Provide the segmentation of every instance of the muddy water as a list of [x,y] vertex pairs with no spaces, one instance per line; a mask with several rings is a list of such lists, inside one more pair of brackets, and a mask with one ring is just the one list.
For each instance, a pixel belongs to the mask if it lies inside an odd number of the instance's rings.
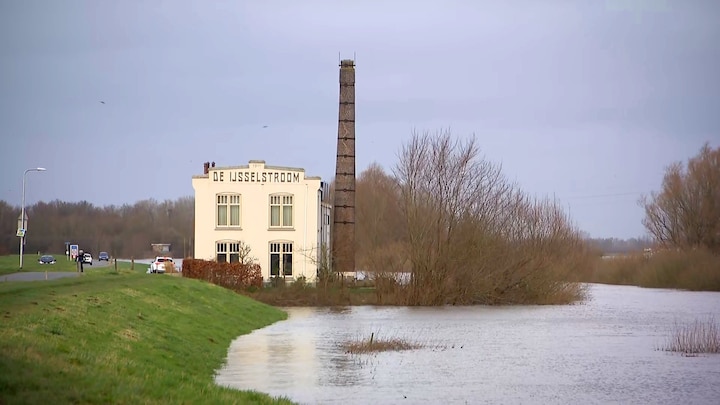
[[[590,285],[590,300],[583,304],[567,306],[461,307],[428,308],[384,307],[357,307],[340,310],[288,307],[289,319],[236,339],[230,347],[226,366],[217,372],[216,383],[240,389],[251,389],[309,404],[432,404],[531,403],[720,404],[720,354],[688,357],[659,350],[677,323],[712,317],[720,323],[720,293],[704,293],[617,286]],[[421,349],[350,356],[342,349],[341,343],[369,337],[371,333],[380,338],[401,338],[424,345]]]

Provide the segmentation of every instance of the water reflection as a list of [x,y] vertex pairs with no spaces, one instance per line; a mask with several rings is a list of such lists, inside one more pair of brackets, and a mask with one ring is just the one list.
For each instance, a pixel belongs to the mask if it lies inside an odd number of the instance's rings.
[[[289,319],[237,339],[230,347],[227,364],[218,374],[217,383],[241,389],[252,389],[276,395],[283,395],[302,403],[387,404],[408,403],[716,403],[720,395],[720,356],[713,355],[690,358],[657,350],[677,321],[712,315],[720,320],[720,294],[593,285],[591,289],[592,299],[584,304],[568,306],[451,307],[438,308],[362,307],[324,309],[288,307]],[[389,352],[355,356],[345,352],[341,343],[367,337],[371,333],[387,337],[399,337],[423,344],[424,348],[403,352]]]

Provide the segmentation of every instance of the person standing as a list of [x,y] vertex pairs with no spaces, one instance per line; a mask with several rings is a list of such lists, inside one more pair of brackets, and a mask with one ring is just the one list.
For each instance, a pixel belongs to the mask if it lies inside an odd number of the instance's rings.
[[78,254],[76,258],[77,264],[77,271],[80,272],[84,272],[84,268],[83,264],[84,258],[84,254],[83,250],[79,250]]

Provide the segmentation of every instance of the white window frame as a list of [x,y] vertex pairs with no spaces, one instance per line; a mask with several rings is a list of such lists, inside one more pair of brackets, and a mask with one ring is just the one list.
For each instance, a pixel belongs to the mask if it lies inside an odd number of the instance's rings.
[[[272,229],[292,229],[294,226],[294,195],[286,193],[278,193],[269,195],[269,227]],[[277,210],[277,218],[275,218],[273,212],[275,207]]]
[[[284,277],[293,277],[293,241],[278,240],[269,242],[269,264],[270,272],[269,270],[270,277],[273,277],[281,275]],[[277,272],[274,267],[273,256],[277,254],[277,265],[278,263]]]
[[[242,227],[242,199],[241,194],[235,193],[220,193],[216,195],[215,212],[215,224],[216,228],[231,228],[236,229]],[[233,209],[236,207],[237,215],[233,215]],[[224,211],[224,221],[221,221],[221,215]]]

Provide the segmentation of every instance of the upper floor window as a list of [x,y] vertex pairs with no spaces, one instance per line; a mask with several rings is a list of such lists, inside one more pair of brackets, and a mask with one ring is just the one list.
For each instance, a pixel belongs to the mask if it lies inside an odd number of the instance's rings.
[[241,219],[241,196],[238,194],[217,194],[216,213],[216,227],[241,227],[240,217]]
[[293,227],[293,195],[270,195],[270,227]]

